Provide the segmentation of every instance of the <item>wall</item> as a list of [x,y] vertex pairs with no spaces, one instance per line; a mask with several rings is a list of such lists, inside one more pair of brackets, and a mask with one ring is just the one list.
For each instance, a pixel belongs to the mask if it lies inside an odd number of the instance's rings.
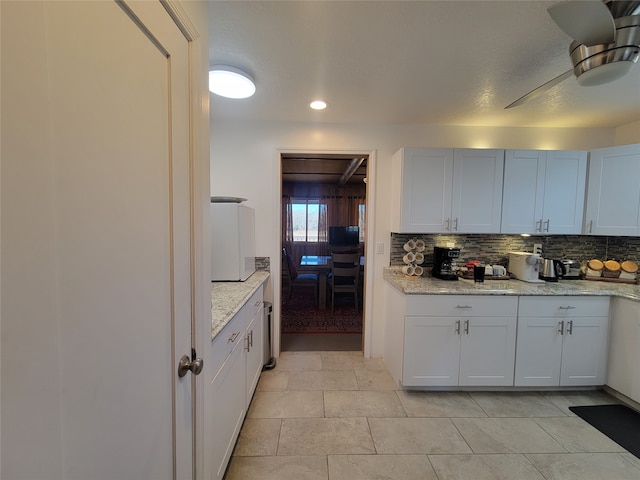
[[624,145],[640,143],[640,119],[639,121],[628,124],[617,128],[615,132],[615,146]]
[[279,205],[280,165],[278,150],[345,150],[375,153],[369,168],[375,170],[375,175],[368,174],[368,210],[373,213],[374,222],[369,224],[369,247],[379,242],[384,244],[384,254],[367,253],[367,272],[368,289],[364,347],[366,356],[382,356],[384,340],[384,283],[382,269],[389,264],[390,230],[390,158],[402,146],[493,148],[580,149],[592,149],[614,146],[615,129],[508,128],[431,126],[427,125],[368,125],[260,123],[226,121],[220,124],[214,120],[211,126],[211,195],[239,196],[249,198],[247,204],[256,208],[257,256],[271,256],[274,292],[268,292],[274,302],[274,318],[279,319],[279,234]]

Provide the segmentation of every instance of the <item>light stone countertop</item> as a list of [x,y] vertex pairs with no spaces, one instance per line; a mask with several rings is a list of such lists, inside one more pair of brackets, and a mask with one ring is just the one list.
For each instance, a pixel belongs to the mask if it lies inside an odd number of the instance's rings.
[[245,282],[211,282],[211,306],[212,328],[211,339],[213,340],[224,327],[258,289],[268,280],[270,273],[263,270],[258,270],[251,275]]
[[640,302],[640,285],[599,281],[577,280],[561,280],[557,282],[529,283],[513,279],[505,280],[487,280],[483,283],[476,284],[473,280],[461,279],[454,281],[441,280],[430,276],[407,278],[402,272],[400,267],[384,267],[384,279],[401,293],[409,295],[430,295],[434,294],[443,295],[504,295],[515,296],[550,295],[580,295],[620,297]]

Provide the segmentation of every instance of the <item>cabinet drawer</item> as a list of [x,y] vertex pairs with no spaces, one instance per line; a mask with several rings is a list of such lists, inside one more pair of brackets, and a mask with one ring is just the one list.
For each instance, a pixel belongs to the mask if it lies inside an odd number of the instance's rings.
[[517,313],[518,297],[512,296],[496,296],[464,295],[409,295],[407,298],[407,315],[438,316],[450,316],[454,317],[467,316],[515,316]]
[[246,322],[242,315],[242,310],[233,317],[211,343],[212,354],[211,358],[212,364],[211,369],[207,370],[211,372],[210,378],[214,379],[219,372],[227,358],[233,350],[235,346],[243,341],[243,334],[246,328]]
[[518,316],[541,317],[608,317],[609,313],[609,297],[587,296],[582,297],[578,296],[534,296],[530,297],[520,297]]
[[261,286],[249,299],[240,310],[239,314],[245,318],[245,329],[248,324],[254,317],[257,311],[263,308],[263,290]]

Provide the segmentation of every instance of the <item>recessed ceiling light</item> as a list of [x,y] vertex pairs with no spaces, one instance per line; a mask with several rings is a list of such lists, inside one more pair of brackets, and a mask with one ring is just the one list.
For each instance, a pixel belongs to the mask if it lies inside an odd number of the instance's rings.
[[223,65],[214,65],[209,72],[209,90],[214,94],[228,98],[239,99],[251,97],[255,92],[256,88],[252,79],[243,71],[235,67]]
[[310,103],[309,107],[315,110],[322,110],[327,108],[327,104],[325,101],[319,100],[315,100]]

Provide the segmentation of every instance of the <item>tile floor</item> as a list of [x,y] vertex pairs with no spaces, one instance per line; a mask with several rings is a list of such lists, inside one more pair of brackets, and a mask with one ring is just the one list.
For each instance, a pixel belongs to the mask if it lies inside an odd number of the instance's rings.
[[275,369],[263,372],[224,480],[482,480],[486,479],[515,480],[640,480],[640,460],[570,412],[568,406],[616,402],[613,398],[599,391],[563,393],[409,392],[398,391],[380,359],[363,359],[361,352],[282,352]]

